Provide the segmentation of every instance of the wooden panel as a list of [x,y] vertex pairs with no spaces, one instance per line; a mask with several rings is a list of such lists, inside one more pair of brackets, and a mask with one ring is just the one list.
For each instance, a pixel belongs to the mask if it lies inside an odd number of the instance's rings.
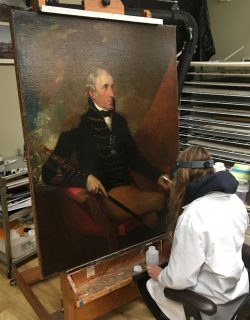
[[[98,275],[87,278],[87,267],[68,274],[62,273],[60,275],[61,284],[65,314],[65,320],[94,319],[100,316],[134,300],[140,296],[137,287],[133,282],[132,276],[136,274],[132,268],[136,265],[141,265],[145,271],[145,247],[136,248],[112,259],[101,262],[94,266]],[[155,246],[159,249],[160,255],[160,263],[165,263],[169,254],[169,247],[165,241],[156,241],[150,244]]]
[[[136,286],[131,284],[130,286],[126,286],[103,297],[85,305],[85,306],[76,309],[76,320],[92,320],[96,318],[120,307],[134,300],[140,296]],[[66,319],[64,320],[71,320],[71,318]]]

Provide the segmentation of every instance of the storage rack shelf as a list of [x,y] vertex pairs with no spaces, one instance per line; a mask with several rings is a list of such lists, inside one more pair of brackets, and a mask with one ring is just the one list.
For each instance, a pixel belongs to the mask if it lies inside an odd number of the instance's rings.
[[8,201],[11,195],[23,190],[29,193],[29,182],[27,170],[25,163],[19,159],[14,166],[17,167],[22,167],[22,172],[20,172],[6,176],[0,176],[0,202],[1,206],[0,215],[0,225],[3,231],[3,239],[1,239],[0,257],[0,261],[4,263],[7,267],[7,274],[10,279],[11,275],[11,270],[13,265],[18,265],[32,257],[36,254],[36,251],[34,237],[32,238],[33,242],[31,244],[31,238],[27,239],[22,238],[20,249],[20,254],[13,255],[13,243],[11,243],[11,228],[10,224],[22,220],[26,220],[32,221],[32,209],[30,204],[24,207],[18,208],[12,211],[9,211]]
[[180,148],[182,149],[188,146],[195,146],[199,145],[207,148],[213,156],[216,161],[223,161],[229,166],[238,163],[250,164],[250,63],[239,62],[235,63],[203,62],[192,62],[190,70],[187,75],[180,102],[180,113],[179,117],[180,127]]

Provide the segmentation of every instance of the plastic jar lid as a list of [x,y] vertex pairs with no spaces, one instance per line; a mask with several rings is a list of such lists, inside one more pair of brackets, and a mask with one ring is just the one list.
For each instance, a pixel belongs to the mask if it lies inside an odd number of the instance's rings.
[[136,272],[142,272],[142,268],[141,265],[135,265],[133,269],[135,273]]
[[152,252],[156,251],[156,250],[155,246],[149,246],[149,251]]

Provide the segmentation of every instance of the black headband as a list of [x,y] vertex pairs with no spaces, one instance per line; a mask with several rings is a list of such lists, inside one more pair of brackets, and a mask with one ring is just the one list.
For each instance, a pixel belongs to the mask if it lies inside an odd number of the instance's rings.
[[182,162],[178,162],[177,160],[176,165],[180,168],[191,168],[195,169],[202,168],[209,168],[213,167],[214,163],[214,160],[208,160],[204,161],[198,161]]
[[204,161],[197,161],[181,162],[177,161],[175,165],[174,164],[170,171],[170,175],[173,176],[174,172],[180,168],[186,168],[197,169],[201,169],[212,168],[214,164],[214,160],[208,160]]

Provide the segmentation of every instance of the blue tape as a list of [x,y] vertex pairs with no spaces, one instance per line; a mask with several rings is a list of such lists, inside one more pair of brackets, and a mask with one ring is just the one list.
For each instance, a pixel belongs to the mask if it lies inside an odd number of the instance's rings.
[[84,300],[82,298],[80,301],[80,306],[81,308],[84,304]]

